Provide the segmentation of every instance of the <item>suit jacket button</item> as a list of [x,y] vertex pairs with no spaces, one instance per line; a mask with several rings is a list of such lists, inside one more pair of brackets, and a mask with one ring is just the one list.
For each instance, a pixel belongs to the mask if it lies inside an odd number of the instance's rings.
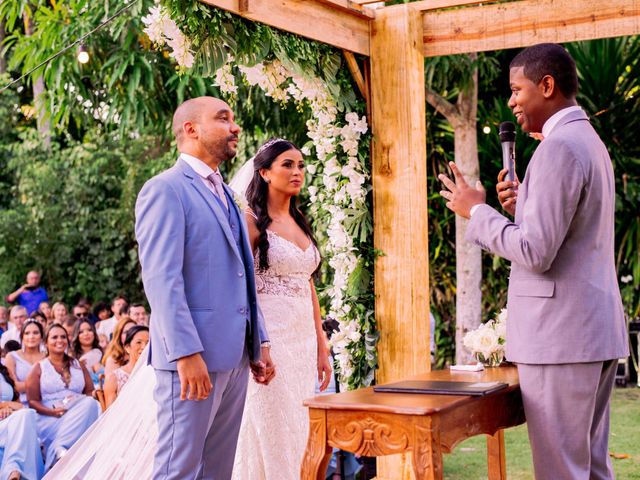
[[240,307],[238,310],[238,311],[240,314],[244,314],[245,313],[245,309],[244,307]]
[[238,277],[243,277],[244,275],[244,273],[242,272],[238,272]]

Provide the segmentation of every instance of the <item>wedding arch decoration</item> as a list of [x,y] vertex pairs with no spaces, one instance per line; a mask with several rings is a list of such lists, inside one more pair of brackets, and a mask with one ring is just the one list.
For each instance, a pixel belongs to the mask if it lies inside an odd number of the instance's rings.
[[294,102],[300,112],[307,107],[311,113],[306,125],[309,141],[302,149],[307,159],[309,211],[330,270],[326,276],[328,287],[319,293],[324,297],[328,316],[338,322],[338,329],[331,341],[335,357],[335,364],[342,390],[371,385],[377,363],[376,345],[378,337],[373,311],[373,263],[376,253],[373,248],[370,202],[369,137],[364,103],[356,98],[349,75],[340,69],[341,59],[339,51],[327,46],[238,18],[226,12],[199,3],[182,0],[167,0],[153,6],[142,20],[146,26],[145,32],[156,48],[175,59],[178,69],[183,72],[195,69],[204,77],[210,77],[224,96],[232,100],[237,93],[239,80],[259,88],[268,97],[281,104]]

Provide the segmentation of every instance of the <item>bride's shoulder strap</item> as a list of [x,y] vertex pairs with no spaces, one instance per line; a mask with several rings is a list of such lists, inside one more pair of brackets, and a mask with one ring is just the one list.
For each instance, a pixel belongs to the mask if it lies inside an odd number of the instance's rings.
[[256,220],[258,220],[258,218],[257,216],[250,207],[246,207],[244,211],[245,211],[245,213],[249,215]]

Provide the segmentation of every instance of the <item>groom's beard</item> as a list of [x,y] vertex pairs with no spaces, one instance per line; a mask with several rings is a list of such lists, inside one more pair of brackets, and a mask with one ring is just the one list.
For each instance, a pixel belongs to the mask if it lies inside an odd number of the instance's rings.
[[222,139],[212,142],[204,142],[204,145],[207,151],[215,158],[219,159],[221,163],[233,159],[236,155],[236,148],[231,146],[231,142],[239,140],[237,135],[230,135]]

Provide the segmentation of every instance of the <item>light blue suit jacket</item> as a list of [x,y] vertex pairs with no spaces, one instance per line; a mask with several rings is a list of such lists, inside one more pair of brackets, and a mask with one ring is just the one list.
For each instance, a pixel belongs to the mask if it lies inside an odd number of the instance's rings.
[[243,214],[231,199],[234,194],[227,188],[229,208],[235,208],[241,221],[241,249],[234,240],[225,209],[189,165],[180,158],[173,167],[147,181],[139,193],[136,205],[136,230],[144,289],[152,311],[150,325],[150,362],[157,370],[176,370],[178,358],[201,352],[210,372],[229,371],[239,365],[246,344],[251,360],[259,360],[261,342],[267,339],[262,316],[256,301],[253,258]]

